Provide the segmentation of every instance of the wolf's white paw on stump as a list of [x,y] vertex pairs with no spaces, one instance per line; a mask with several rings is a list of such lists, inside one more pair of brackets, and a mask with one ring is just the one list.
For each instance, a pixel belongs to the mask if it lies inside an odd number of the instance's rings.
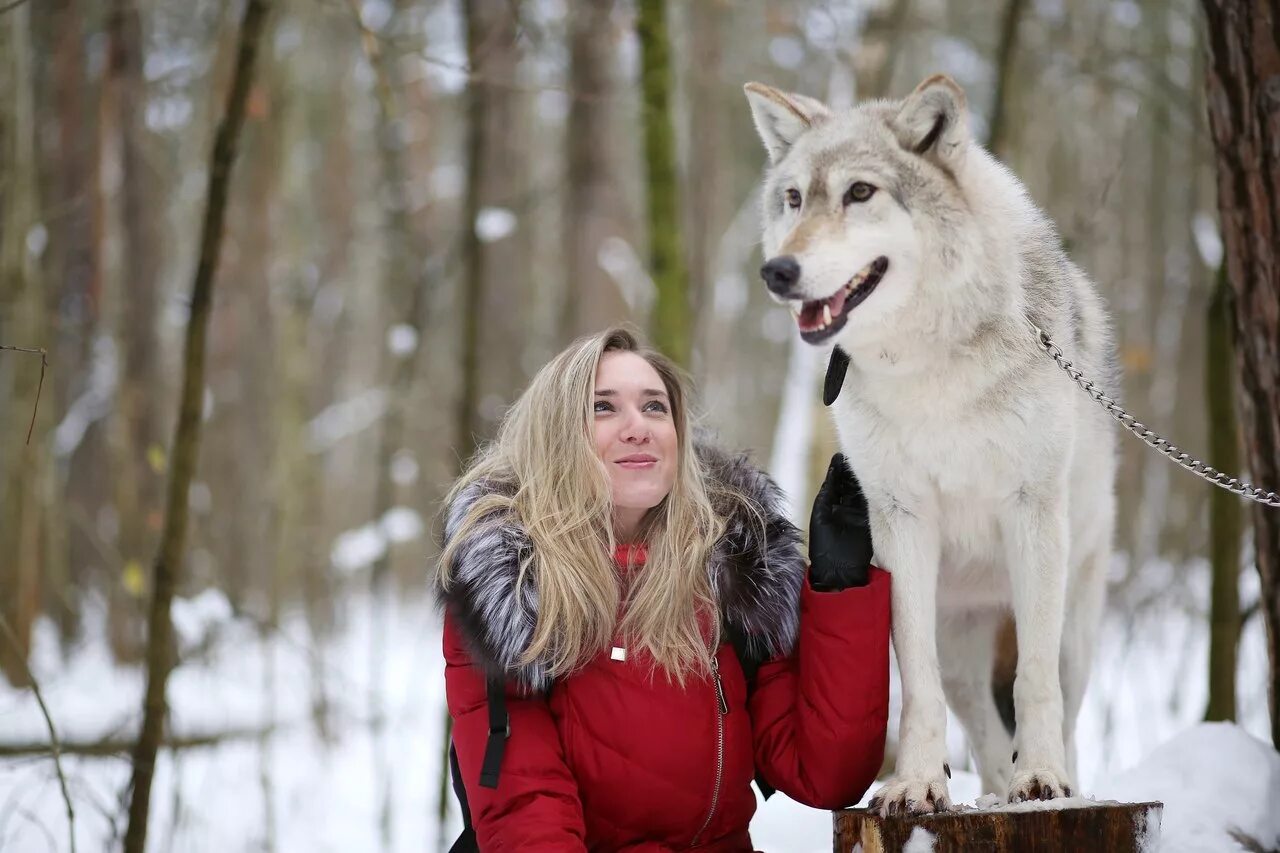
[[950,802],[947,781],[941,773],[932,778],[895,778],[886,783],[875,795],[870,802],[870,809],[880,814],[891,816],[914,814],[918,815],[945,811],[950,808]]
[[1080,851],[1106,851],[1110,853],[1135,853],[1154,849],[1159,838],[1163,803],[1126,804],[1074,798],[998,806],[988,811],[962,806],[957,810],[935,814],[882,816],[870,809],[848,809],[833,813],[835,851],[866,853],[955,853],[978,850],[1000,853],[1076,853]]
[[1071,786],[1065,782],[1065,775],[1046,770],[1016,773],[1010,786],[1008,800],[1013,803],[1028,801],[1045,801],[1073,796]]

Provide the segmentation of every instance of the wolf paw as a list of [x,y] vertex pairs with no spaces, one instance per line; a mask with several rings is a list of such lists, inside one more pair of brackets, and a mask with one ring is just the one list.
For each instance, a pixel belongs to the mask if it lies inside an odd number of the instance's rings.
[[869,804],[870,809],[879,813],[882,817],[907,814],[923,814],[947,811],[950,805],[947,781],[941,773],[935,777],[927,778],[893,778],[877,791]]
[[1072,796],[1072,789],[1064,775],[1047,770],[1015,773],[1014,777],[1009,789],[1008,802],[1012,803],[1033,800],[1048,800]]

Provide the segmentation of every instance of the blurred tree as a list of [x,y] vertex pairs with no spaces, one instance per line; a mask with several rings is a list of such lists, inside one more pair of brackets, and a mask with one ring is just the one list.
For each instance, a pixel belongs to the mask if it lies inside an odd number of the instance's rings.
[[160,251],[159,231],[164,219],[156,211],[154,168],[146,163],[149,135],[145,123],[147,85],[143,71],[143,31],[137,0],[112,0],[106,14],[107,62],[103,83],[103,147],[108,159],[106,168],[120,177],[112,212],[123,236],[113,304],[116,309],[116,336],[121,345],[117,404],[110,427],[113,437],[114,504],[120,527],[116,542],[121,563],[110,567],[109,612],[111,643],[121,659],[134,659],[142,652],[138,632],[142,601],[131,578],[140,575],[157,539],[163,480],[162,445],[156,407],[160,381],[155,369],[159,359],[156,329]]
[[144,853],[155,760],[168,713],[166,687],[174,653],[174,632],[170,610],[185,554],[189,494],[198,459],[205,385],[206,339],[221,245],[232,168],[243,122],[263,25],[268,11],[268,0],[248,0],[243,13],[236,64],[223,118],[218,127],[211,156],[207,200],[201,233],[200,252],[192,288],[186,341],[180,408],[171,449],[163,531],[153,569],[151,605],[148,622],[147,680],[141,728],[133,757],[128,826],[124,841],[124,853]]
[[729,147],[725,132],[727,108],[738,106],[739,93],[737,85],[726,86],[723,40],[731,4],[720,0],[685,5],[683,11],[687,20],[683,27],[677,23],[674,33],[687,29],[688,52],[693,54],[684,65],[688,106],[684,109],[683,137],[687,140],[688,174],[697,177],[696,183],[690,180],[690,191],[683,194],[685,232],[688,236],[688,273],[693,327],[690,333],[695,354],[698,378],[705,376],[709,367],[705,344],[714,303],[715,270],[720,235],[726,224],[726,201],[733,195],[726,179],[732,176],[732,157],[726,156]]
[[[1210,60],[1206,66],[1209,122],[1217,155],[1219,209],[1225,247],[1226,274],[1234,293],[1234,320],[1236,359],[1242,390],[1240,408],[1248,469],[1255,483],[1280,491],[1280,158],[1276,158],[1274,144],[1280,134],[1280,0],[1201,0],[1206,16]],[[1280,510],[1252,504],[1257,567],[1261,579],[1260,600],[1268,642],[1269,660],[1268,686],[1272,742],[1280,750]]]
[[665,0],[637,0],[636,28],[641,47],[642,119],[647,180],[646,187],[650,274],[656,288],[656,299],[650,320],[651,337],[655,346],[682,366],[688,367],[691,355],[693,322],[688,275],[683,246],[679,196],[679,179],[673,120],[672,72]]
[[[376,128],[384,251],[383,290],[390,312],[384,335],[384,379],[388,387],[388,403],[377,451],[373,518],[380,521],[396,503],[395,484],[392,478],[392,459],[405,446],[408,411],[418,361],[414,356],[426,322],[427,282],[423,276],[428,266],[420,260],[429,254],[414,228],[407,198],[405,156],[408,125],[403,107],[403,85],[396,56],[387,54],[381,41],[364,25],[359,0],[351,0],[355,19],[360,23],[362,44],[376,79],[375,87],[378,104]],[[390,547],[375,559],[370,576],[372,612],[370,639],[370,718],[376,756],[377,787],[381,793],[379,807],[379,833],[383,850],[392,849],[392,765],[391,746],[386,742],[385,671],[387,621],[391,598]],[[384,29],[394,35],[400,35],[409,0],[396,0]]]
[[995,156],[1000,156],[1005,144],[1007,117],[1011,112],[1009,104],[1014,73],[1019,24],[1027,4],[1026,0],[1008,0],[1001,21],[1001,30],[995,63],[996,88],[993,97],[993,108],[988,126],[987,147]]
[[524,305],[529,289],[527,226],[520,216],[526,204],[527,146],[521,93],[515,83],[520,56],[519,3],[508,0],[473,0],[464,5],[469,80],[467,89],[466,196],[463,217],[464,296],[461,321],[463,326],[462,384],[455,449],[460,464],[469,459],[478,443],[490,435],[504,407],[524,385],[525,366],[522,361],[526,336]]
[[[0,163],[6,170],[0,174],[0,343],[10,346],[45,347],[50,327],[45,307],[46,290],[37,262],[48,236],[39,216],[37,142],[30,7],[20,6],[0,18]],[[16,643],[0,643],[0,668],[11,683],[25,685],[30,677],[20,657],[29,651],[31,629],[39,611],[41,567],[46,551],[47,521],[45,507],[53,497],[49,440],[53,406],[45,405],[31,440],[27,445],[28,422],[35,403],[41,369],[35,357],[8,351],[0,361],[0,399],[7,417],[0,435],[0,555],[0,609],[15,635]]]
[[[1210,721],[1235,720],[1237,652],[1241,627],[1239,587],[1243,521],[1243,507],[1238,497],[1220,489],[1214,489],[1210,497],[1210,553],[1212,572],[1208,679],[1209,695],[1205,719]],[[1235,363],[1232,330],[1231,290],[1223,268],[1220,272],[1207,317],[1207,345],[1205,349],[1205,388],[1210,441],[1210,464],[1221,471],[1237,472],[1240,464],[1238,424],[1235,412]]]
[[619,147],[611,129],[615,88],[613,68],[617,45],[612,19],[614,4],[603,0],[571,0],[567,21],[569,49],[569,111],[566,130],[567,187],[563,215],[563,298],[559,337],[564,342],[626,318],[629,312],[620,285],[603,267],[601,253],[610,239],[622,236],[622,209]]

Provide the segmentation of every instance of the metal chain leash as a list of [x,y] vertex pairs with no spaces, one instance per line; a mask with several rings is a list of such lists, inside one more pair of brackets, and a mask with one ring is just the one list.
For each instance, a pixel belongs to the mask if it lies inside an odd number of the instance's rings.
[[1097,402],[1119,423],[1149,446],[1179,465],[1213,484],[1243,497],[1273,507],[1280,508],[1280,495],[1255,487],[1248,483],[1227,475],[1186,453],[1139,422],[1089,380],[1072,364],[1045,331],[1032,324],[1037,335],[1039,347],[1048,355],[1092,398]]

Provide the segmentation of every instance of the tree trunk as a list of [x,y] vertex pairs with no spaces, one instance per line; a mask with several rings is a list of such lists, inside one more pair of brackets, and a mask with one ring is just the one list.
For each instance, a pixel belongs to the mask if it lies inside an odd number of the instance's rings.
[[179,412],[171,453],[163,532],[153,570],[151,607],[148,623],[147,681],[141,730],[133,759],[129,820],[124,845],[124,853],[144,853],[154,766],[167,712],[166,685],[173,653],[173,628],[169,611],[184,555],[189,491],[198,458],[205,377],[205,353],[213,286],[219,259],[231,173],[263,26],[268,10],[268,0],[248,0],[241,25],[238,56],[224,115],[217,132],[211,158],[207,202],[203,222],[198,265],[194,277],[184,355],[184,369]]
[[[383,282],[384,297],[390,309],[386,340],[394,340],[394,332],[410,333],[416,346],[402,350],[389,349],[382,371],[390,394],[377,452],[373,518],[378,521],[396,504],[396,488],[391,476],[392,460],[406,442],[407,407],[411,401],[417,366],[416,347],[426,323],[427,284],[415,259],[431,256],[415,233],[409,214],[404,157],[406,146],[404,112],[400,105],[405,95],[396,57],[384,54],[384,45],[361,23],[363,48],[377,80],[378,116],[376,130],[380,170],[384,249]],[[373,563],[370,575],[371,625],[369,651],[369,713],[379,805],[379,838],[383,850],[392,849],[394,764],[393,747],[386,737],[386,630],[393,606],[390,543]],[[385,31],[400,36],[406,0],[397,0]],[[359,2],[352,0],[354,14],[360,18]]]
[[642,114],[647,182],[647,218],[649,241],[650,273],[657,291],[650,326],[653,344],[680,365],[688,367],[692,348],[692,320],[687,269],[683,251],[676,144],[674,136],[672,96],[673,88],[669,38],[667,30],[665,0],[637,0],[636,27],[641,46]]
[[986,146],[992,154],[1001,157],[1006,142],[1010,95],[1014,74],[1018,27],[1027,4],[1026,0],[1008,0],[1002,19],[1000,40],[996,60],[996,84]]
[[[29,677],[24,662],[40,600],[40,570],[49,461],[49,437],[53,406],[45,404],[29,445],[26,438],[40,383],[40,356],[6,351],[0,364],[0,399],[6,416],[0,434],[0,555],[0,607],[16,638],[16,643],[0,642],[0,670],[15,685],[27,685]],[[11,166],[0,181],[0,345],[48,348],[44,286],[35,255],[30,248],[39,224],[39,196],[37,180],[36,128],[30,7],[19,6],[0,18],[0,162]]]
[[[1209,721],[1234,721],[1236,717],[1236,684],[1237,650],[1241,627],[1239,588],[1243,511],[1239,498],[1221,489],[1213,489],[1210,498],[1210,552],[1212,571],[1209,666],[1209,696],[1205,719]],[[1210,463],[1220,471],[1237,472],[1240,465],[1238,430],[1235,408],[1231,291],[1223,270],[1220,274],[1208,312],[1205,372],[1210,444]]]
[[732,147],[726,137],[726,108],[737,108],[738,91],[731,91],[732,100],[726,97],[723,34],[732,11],[726,2],[690,3],[683,11],[688,32],[685,42],[692,54],[682,66],[686,73],[687,107],[682,118],[688,153],[688,174],[697,176],[696,190],[685,195],[685,221],[688,236],[689,282],[693,326],[690,333],[699,350],[696,377],[709,376],[705,346],[713,316],[715,281],[714,270],[720,236],[727,225],[725,203],[733,193],[726,193],[733,160],[725,154]]
[[463,223],[464,283],[462,385],[455,450],[461,465],[467,462],[479,442],[491,435],[502,409],[524,384],[523,343],[526,337],[523,304],[529,287],[528,252],[524,251],[520,210],[524,205],[525,146],[520,131],[522,106],[518,91],[512,87],[519,60],[517,4],[506,0],[472,0],[464,4],[469,70],[467,118],[467,176]]
[[835,849],[841,851],[856,849],[894,853],[923,848],[937,853],[960,853],[977,849],[994,853],[1073,853],[1077,851],[1106,851],[1110,853],[1136,853],[1158,847],[1163,807],[1159,802],[1017,812],[979,810],[917,817],[899,816],[884,818],[859,808],[834,812]]
[[[43,266],[48,316],[56,318],[52,326],[57,335],[42,345],[59,354],[51,395],[42,402],[54,416],[64,411],[78,378],[86,369],[100,316],[99,270],[94,235],[91,198],[95,187],[93,129],[88,106],[92,98],[92,85],[87,72],[83,18],[86,4],[81,0],[59,0],[33,7],[33,18],[45,18],[53,51],[53,72],[43,99],[37,89],[37,114],[44,113],[45,139],[50,126],[56,127],[56,157],[38,157],[43,175],[42,208],[59,212],[47,217],[48,243]],[[87,561],[72,558],[65,515],[87,505],[98,506],[105,487],[94,478],[76,477],[55,484],[53,515],[45,514],[50,540],[41,569],[44,588],[41,606],[58,622],[61,636],[68,641],[76,634],[80,615],[64,592],[83,583]],[[87,452],[68,464],[76,470],[97,470],[102,464],[105,445],[99,436],[91,435]],[[40,44],[41,36],[37,31],[33,43]],[[40,108],[50,102],[53,110]]]
[[153,410],[159,390],[154,366],[158,355],[155,336],[157,247],[154,222],[160,219],[144,200],[145,188],[155,183],[151,175],[144,173],[143,146],[146,85],[142,67],[143,41],[140,16],[133,0],[113,0],[106,13],[107,65],[103,76],[100,143],[103,173],[120,177],[103,202],[102,216],[109,218],[113,236],[118,235],[122,247],[103,296],[105,312],[119,347],[121,368],[115,405],[105,424],[109,441],[111,484],[105,499],[113,504],[120,524],[115,543],[120,562],[112,565],[107,593],[108,641],[117,660],[135,662],[144,655],[142,629],[144,604],[138,592],[148,553],[154,553],[156,536],[154,521],[160,510],[162,480],[156,450],[160,443]]
[[563,342],[626,318],[629,312],[619,282],[606,272],[600,261],[600,250],[607,240],[622,235],[618,151],[611,128],[611,101],[615,88],[612,71],[617,47],[612,25],[613,3],[599,0],[574,0],[568,20],[570,60],[569,76],[570,106],[566,132],[567,188],[563,218],[564,290],[559,337]]
[[[1224,240],[1227,277],[1233,290],[1236,358],[1242,392],[1240,406],[1247,465],[1253,481],[1270,490],[1280,490],[1280,255],[1280,156],[1274,144],[1280,137],[1280,0],[1202,0],[1206,15],[1210,59],[1206,67],[1209,122],[1217,155],[1219,208]],[[1269,650],[1268,686],[1273,744],[1280,748],[1280,509],[1252,504],[1257,565],[1261,580],[1260,599]]]

